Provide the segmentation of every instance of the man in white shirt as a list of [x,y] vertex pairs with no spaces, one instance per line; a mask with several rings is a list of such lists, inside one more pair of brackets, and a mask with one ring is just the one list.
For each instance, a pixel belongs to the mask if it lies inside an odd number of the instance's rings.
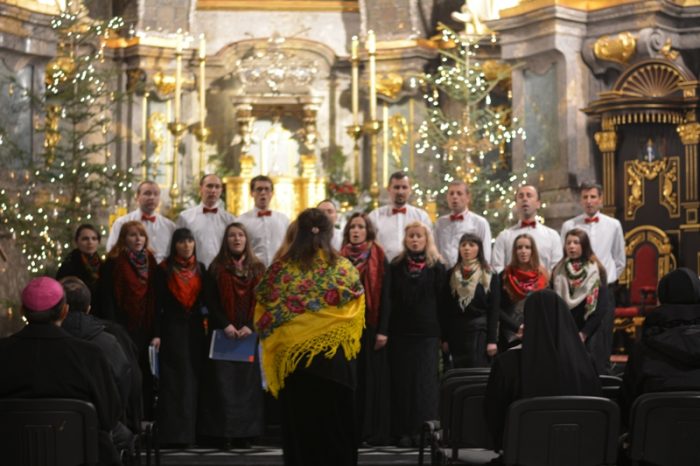
[[593,252],[605,268],[607,277],[609,304],[609,311],[603,318],[600,329],[594,334],[594,338],[589,344],[594,355],[599,368],[609,367],[609,360],[612,349],[612,344],[615,302],[614,295],[617,280],[624,270],[626,262],[625,243],[622,227],[617,219],[600,213],[603,201],[602,185],[592,182],[583,182],[580,187],[580,204],[585,212],[567,221],[563,224],[561,231],[561,241],[565,241],[567,232],[575,228],[585,231],[589,237]]
[[317,207],[319,210],[323,211],[330,220],[333,226],[333,235],[331,243],[334,249],[339,250],[341,249],[343,237],[343,231],[337,227],[338,213],[337,208],[333,200],[325,199],[318,204]]
[[537,188],[531,185],[523,185],[516,190],[516,212],[519,219],[518,223],[502,231],[496,238],[492,252],[491,264],[495,271],[499,273],[510,263],[513,244],[516,237],[522,233],[526,233],[533,237],[537,246],[541,265],[550,271],[563,256],[563,249],[559,235],[556,231],[538,222],[536,218],[538,210],[541,205]]
[[453,181],[448,185],[447,200],[451,213],[438,218],[435,228],[435,238],[438,249],[448,267],[452,267],[457,261],[458,257],[459,240],[464,233],[473,233],[481,239],[485,260],[489,263],[491,256],[491,233],[489,223],[485,218],[469,211],[471,196],[468,185],[463,181]]
[[274,256],[282,243],[289,224],[289,219],[283,213],[272,211],[268,208],[274,194],[274,188],[272,180],[268,177],[263,175],[258,175],[251,180],[250,189],[255,205],[253,209],[242,214],[239,218],[239,222],[245,226],[254,252],[267,268],[271,264]]
[[403,251],[404,230],[405,226],[418,220],[432,229],[432,223],[428,214],[422,209],[409,205],[408,201],[411,193],[411,187],[408,175],[402,172],[396,172],[391,175],[387,189],[390,199],[390,204],[376,209],[369,214],[369,218],[377,230],[377,241],[384,249],[388,261],[391,261]]
[[194,207],[182,211],[176,222],[178,227],[185,227],[191,230],[195,238],[197,260],[208,267],[219,252],[226,227],[235,221],[235,216],[228,212],[220,199],[224,187],[219,177],[213,174],[206,174],[200,180],[200,191],[201,203]]
[[168,256],[172,234],[176,228],[175,223],[156,212],[160,202],[160,188],[156,182],[149,180],[144,180],[137,187],[136,198],[139,208],[121,217],[117,218],[112,226],[106,246],[108,252],[117,242],[122,225],[130,221],[140,221],[144,226],[149,238],[149,244],[157,261],[161,261]]

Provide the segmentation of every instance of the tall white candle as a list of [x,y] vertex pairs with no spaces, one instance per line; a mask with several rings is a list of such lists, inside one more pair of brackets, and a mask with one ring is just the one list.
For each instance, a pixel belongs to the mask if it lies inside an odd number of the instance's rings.
[[182,35],[178,32],[176,43],[176,67],[175,84],[174,107],[174,121],[178,122],[180,121],[181,99],[182,73],[182,51],[183,47],[182,40]]
[[352,104],[353,124],[358,126],[359,122],[359,50],[359,40],[357,36],[352,37],[351,53],[352,75]]
[[376,38],[373,30],[369,30],[368,34],[366,47],[369,54],[369,72],[370,90],[369,101],[370,107],[370,120],[375,121],[377,118],[377,105],[376,72]]

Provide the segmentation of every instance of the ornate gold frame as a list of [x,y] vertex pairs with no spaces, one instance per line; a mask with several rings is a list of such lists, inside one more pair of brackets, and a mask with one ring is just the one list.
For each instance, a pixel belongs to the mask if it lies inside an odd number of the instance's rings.
[[247,10],[270,11],[330,11],[353,12],[359,12],[359,5],[357,0],[266,0],[262,1],[258,0],[197,0],[196,8],[199,10]]
[[624,164],[625,170],[624,178],[625,186],[625,220],[634,220],[638,209],[645,204],[644,186],[646,180],[650,181],[659,178],[659,203],[667,209],[671,218],[680,218],[680,180],[678,171],[680,164],[680,159],[677,155],[650,162],[639,160],[626,161]]
[[620,284],[629,284],[634,273],[634,253],[639,244],[645,242],[650,242],[657,248],[658,254],[658,266],[657,275],[658,280],[670,271],[676,268],[676,260],[672,253],[672,247],[668,235],[662,230],[657,227],[650,225],[642,225],[632,229],[625,234],[625,244],[626,264],[623,272],[619,279]]

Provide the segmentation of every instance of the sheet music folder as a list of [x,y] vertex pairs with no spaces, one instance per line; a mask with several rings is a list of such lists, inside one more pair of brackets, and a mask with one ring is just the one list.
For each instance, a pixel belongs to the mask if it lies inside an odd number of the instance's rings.
[[257,334],[253,333],[245,338],[239,338],[231,339],[227,338],[222,330],[213,330],[209,354],[210,359],[253,363],[255,359],[255,353],[257,346]]

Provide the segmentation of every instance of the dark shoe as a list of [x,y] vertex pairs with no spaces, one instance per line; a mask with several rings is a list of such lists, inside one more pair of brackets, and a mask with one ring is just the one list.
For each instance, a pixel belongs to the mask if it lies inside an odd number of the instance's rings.
[[405,436],[401,436],[397,443],[397,447],[404,448],[410,448],[414,445],[410,436],[404,435]]

